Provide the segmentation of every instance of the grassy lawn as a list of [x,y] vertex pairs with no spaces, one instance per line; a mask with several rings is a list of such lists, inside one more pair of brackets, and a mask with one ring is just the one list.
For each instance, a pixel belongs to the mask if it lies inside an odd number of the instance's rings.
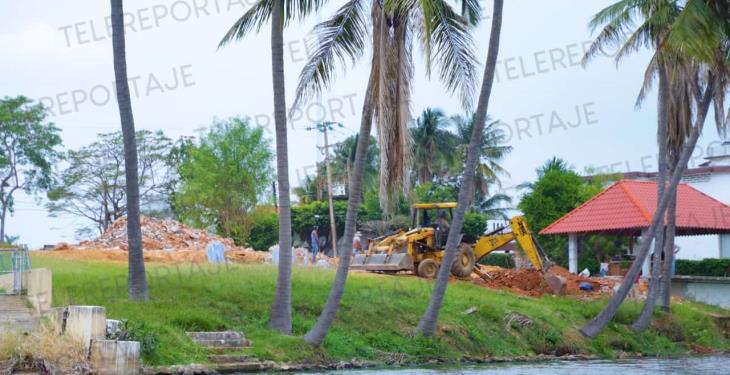
[[[254,344],[242,353],[277,361],[308,362],[360,359],[381,360],[392,357],[393,353],[403,353],[411,360],[435,358],[456,359],[466,357],[583,353],[612,357],[623,351],[659,355],[683,354],[693,345],[722,349],[730,348],[730,344],[707,314],[711,312],[728,314],[724,310],[689,302],[674,305],[672,316],[656,315],[658,323],[645,333],[633,334],[628,327],[642,307],[634,302],[625,304],[607,330],[595,340],[585,340],[576,329],[601,310],[604,301],[587,302],[569,298],[550,296],[533,298],[482,288],[467,282],[455,282],[450,285],[441,316],[438,336],[433,339],[409,336],[426,306],[433,282],[408,276],[389,276],[355,273],[349,279],[341,310],[329,335],[320,350],[310,347],[300,338],[314,323],[326,299],[335,271],[301,268],[295,268],[293,279],[294,337],[282,336],[267,328],[268,313],[275,287],[276,268],[268,265],[231,265],[227,266],[195,265],[147,265],[151,301],[143,303],[126,302],[126,264],[77,262],[34,256],[33,267],[46,267],[53,271],[54,305],[81,304],[106,306],[108,318],[128,320],[132,331],[143,343],[145,359],[148,364],[206,363],[208,351],[195,346],[185,335],[185,331],[241,330]],[[530,318],[534,323],[522,329],[517,325],[516,313]],[[472,306],[478,310],[471,314],[462,314]]]

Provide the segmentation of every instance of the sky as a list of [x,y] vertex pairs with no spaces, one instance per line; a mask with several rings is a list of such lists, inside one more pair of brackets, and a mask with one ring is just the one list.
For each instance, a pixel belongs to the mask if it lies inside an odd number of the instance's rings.
[[[607,50],[584,68],[579,61],[594,35],[588,25],[591,16],[612,1],[608,0],[510,0],[505,3],[500,53],[488,115],[499,122],[513,150],[502,163],[510,175],[503,177],[503,191],[516,197],[520,194],[511,187],[536,177],[535,169],[553,156],[561,157],[581,173],[587,168],[603,172],[651,171],[656,169],[656,95],[652,92],[640,108],[636,108],[635,101],[650,54],[642,50],[617,65],[613,59],[614,50]],[[254,124],[264,126],[273,141],[273,108],[269,28],[220,50],[216,45],[227,30],[256,0],[126,0],[127,58],[136,128],[164,131],[171,139],[196,135],[214,119],[248,115]],[[121,129],[114,95],[111,34],[109,30],[109,1],[0,0],[0,97],[24,95],[49,106],[49,119],[61,129],[65,149],[76,149],[95,141],[96,135]],[[330,136],[333,143],[356,133],[367,79],[369,58],[366,54],[358,63],[345,65],[328,91],[293,111],[289,123],[290,184],[296,188],[307,174],[314,174],[314,164],[322,158],[316,147],[324,142],[321,135],[305,128],[323,120],[339,121],[345,125]],[[18,195],[16,212],[7,222],[7,231],[32,247],[61,242],[76,242],[75,229],[87,223],[71,216],[49,217],[41,196]],[[298,75],[305,62],[314,39],[310,32],[315,24],[328,18],[345,1],[332,0],[327,7],[304,22],[293,22],[286,28],[284,51],[287,104],[292,103]],[[451,115],[465,112],[457,98],[449,95],[437,76],[427,77],[422,55],[414,49],[415,72],[411,109],[414,118],[427,107],[439,108]],[[482,1],[485,21],[473,32],[481,65],[485,61],[490,29],[491,1]],[[707,127],[689,167],[698,165],[720,140],[712,125]]]

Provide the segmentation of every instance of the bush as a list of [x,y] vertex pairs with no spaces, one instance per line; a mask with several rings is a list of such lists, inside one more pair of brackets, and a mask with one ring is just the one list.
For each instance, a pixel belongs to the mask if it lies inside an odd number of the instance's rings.
[[271,212],[257,212],[252,215],[252,222],[249,235],[248,244],[256,250],[265,250],[278,243],[278,231],[279,229],[278,214]]
[[487,225],[487,216],[483,214],[471,212],[466,212],[464,219],[462,232],[464,233],[464,242],[473,243],[486,231]]
[[507,254],[499,253],[492,253],[481,259],[479,263],[485,265],[497,266],[504,268],[514,268],[514,261],[512,256]]
[[693,260],[676,260],[676,270],[675,274],[679,275],[694,276],[702,276],[725,277],[730,274],[730,259],[723,259],[707,258],[699,261]]

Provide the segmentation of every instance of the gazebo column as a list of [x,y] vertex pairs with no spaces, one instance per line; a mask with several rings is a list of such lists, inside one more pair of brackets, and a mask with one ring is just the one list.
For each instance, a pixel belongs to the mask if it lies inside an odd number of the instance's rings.
[[576,233],[570,233],[569,236],[568,256],[569,260],[569,271],[572,273],[578,273],[578,237]]
[[[642,263],[642,278],[647,279],[650,277],[650,260],[654,250],[653,246],[650,246],[650,250],[649,253]],[[648,234],[648,230],[644,228],[640,239],[635,246],[633,253],[637,255],[639,244],[645,239]]]

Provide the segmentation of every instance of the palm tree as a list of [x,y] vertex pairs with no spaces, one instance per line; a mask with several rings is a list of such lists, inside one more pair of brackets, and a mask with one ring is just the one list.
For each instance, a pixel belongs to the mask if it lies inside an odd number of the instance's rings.
[[[638,1],[622,0],[605,8],[595,15],[590,24],[594,28],[604,26],[584,58],[584,63],[607,45],[620,45],[619,52],[615,59],[618,65],[629,53],[639,50],[643,45],[650,45],[656,52],[646,71],[644,85],[637,100],[637,108],[645,97],[646,90],[651,87],[655,75],[658,76],[658,105],[657,140],[659,149],[658,158],[658,171],[657,175],[658,189],[657,199],[661,199],[665,189],[668,170],[667,161],[667,149],[669,89],[667,73],[668,65],[664,50],[660,47],[669,30],[671,23],[678,13],[677,1],[665,0],[648,0]],[[639,331],[645,329],[650,321],[653,304],[659,288],[659,255],[664,246],[664,230],[660,230],[657,235],[654,248],[655,260],[649,290],[644,308],[632,329]],[[636,17],[643,17],[643,21],[635,30],[629,30]]]
[[[312,56],[305,66],[300,76],[295,105],[312,97],[330,84],[334,77],[335,65],[351,59],[353,63],[363,55],[368,32],[365,12],[368,1],[372,3],[371,10],[373,44],[373,51],[377,52],[378,60],[373,60],[372,72],[376,75],[376,83],[369,99],[373,103],[378,132],[380,168],[380,187],[381,203],[386,213],[392,213],[399,196],[408,189],[409,146],[410,142],[408,127],[411,117],[409,105],[412,81],[412,41],[420,42],[425,55],[427,70],[430,76],[432,62],[437,63],[440,78],[450,92],[457,93],[466,106],[471,102],[476,74],[476,61],[473,50],[473,43],[469,34],[470,21],[477,23],[481,9],[478,2],[463,0],[464,13],[468,15],[469,22],[453,10],[446,0],[409,1],[391,0],[348,0],[335,14],[332,18],[316,26],[314,31],[319,37]],[[383,22],[375,22],[377,16]]]
[[[701,133],[710,106],[714,104],[715,110],[721,113],[714,118],[718,128],[724,130],[729,120],[725,117],[724,96],[728,87],[728,72],[730,39],[724,30],[729,29],[725,23],[708,21],[707,12],[694,12],[694,6],[706,0],[696,0],[687,3],[671,26],[665,46],[670,53],[664,54],[673,60],[667,66],[672,68],[667,73],[670,98],[668,105],[669,124],[674,121],[685,126],[689,134],[679,154],[678,160],[658,205],[647,235],[640,243],[636,259],[624,279],[631,280],[638,276],[642,263],[647,256],[651,241],[663,225],[665,212],[676,196],[677,185],[687,167],[687,163]],[[593,338],[608,324],[632,287],[632,283],[623,283],[604,309],[580,331],[585,335]],[[701,43],[691,39],[687,39],[687,35],[701,35]],[[687,103],[696,110],[687,114],[686,108]],[[678,133],[668,132],[670,138]],[[665,247],[664,251],[673,251],[673,249]],[[703,43],[705,48],[696,48]],[[694,20],[690,22],[684,22],[688,19]],[[668,274],[665,269],[665,279]],[[664,293],[669,290],[666,286]]]
[[273,82],[277,167],[279,218],[279,268],[276,292],[272,305],[269,321],[269,327],[290,335],[292,328],[291,305],[291,259],[292,237],[287,135],[283,49],[283,30],[286,23],[296,17],[301,19],[319,8],[326,0],[259,0],[255,5],[241,16],[228,31],[219,43],[219,48],[233,41],[242,39],[254,29],[258,32],[266,21],[271,20],[272,83]]
[[470,204],[472,197],[472,186],[480,154],[481,139],[487,116],[489,101],[491,93],[499,48],[504,0],[495,0],[487,59],[474,122],[474,128],[467,153],[466,164],[463,174],[463,178],[458,197],[458,203],[449,232],[444,256],[442,264],[446,266],[440,268],[428,306],[416,329],[416,333],[431,336],[435,333],[436,325],[447,287],[451,265],[456,258],[456,252],[459,245],[465,212]]
[[414,127],[410,129],[410,134],[413,141],[412,162],[415,170],[417,181],[420,183],[432,182],[434,176],[437,175],[443,177],[449,166],[453,165],[456,159],[453,150],[456,145],[456,140],[452,133],[445,129],[448,125],[446,115],[440,110],[427,107],[417,119]]
[[[489,195],[489,186],[495,184],[499,187],[501,187],[500,177],[504,176],[509,177],[509,173],[499,164],[512,150],[512,146],[505,145],[506,137],[505,133],[498,127],[499,121],[492,121],[487,116],[487,123],[483,130],[480,149],[480,157],[478,162],[474,185],[476,202],[483,202]],[[460,145],[462,157],[459,161],[457,172],[461,174],[466,158],[466,147],[468,146],[474,126],[474,114],[464,116],[458,115],[451,118],[456,127],[457,141]]]
[[[727,58],[722,58],[722,51],[730,51],[730,6],[725,0],[688,0],[685,5],[684,11],[677,17],[673,33],[669,36],[669,44],[677,49],[683,49],[689,54],[718,67],[719,83],[720,87],[724,87],[727,83]],[[660,291],[660,307],[664,312],[669,312],[671,289],[671,267],[674,257],[674,246],[676,199],[676,195],[670,202],[668,213],[669,218],[662,272]],[[713,102],[714,106],[715,122],[719,132],[724,135],[728,122],[724,105],[724,91],[718,93]],[[680,149],[675,148],[669,151],[670,163],[675,169]]]
[[126,51],[123,14],[123,0],[111,0],[111,10],[113,55],[117,97],[122,129],[124,149],[127,207],[128,264],[128,291],[130,300],[147,300],[149,296],[146,279],[142,245],[142,239],[140,219],[139,186],[137,152],[134,121],[127,76]]
[[[385,82],[393,83],[381,68],[391,63],[382,55],[393,50],[385,40],[392,39],[395,17],[385,12],[381,1],[371,1],[372,38],[373,54],[370,74],[366,90],[354,168],[350,179],[348,207],[342,243],[351,244],[354,235],[364,168],[369,142],[373,117],[377,115],[381,149],[380,153],[381,173],[384,166],[394,162],[392,155],[383,161],[383,138],[392,138],[392,134],[403,134],[396,130],[389,136],[383,137],[385,131],[392,131],[393,122],[381,122],[387,112],[383,102],[379,101],[381,89]],[[297,92],[297,101],[305,100],[331,84],[336,61],[344,62],[346,58],[356,61],[364,52],[368,30],[365,13],[367,0],[350,0],[341,7],[332,18],[317,25],[314,32],[320,37],[314,53],[302,72]],[[471,41],[467,31],[468,25],[441,0],[432,0],[432,6],[419,14],[430,22],[421,30],[428,45],[435,44],[439,47],[436,59],[441,65],[441,75],[452,92],[462,87],[462,99],[468,99],[471,76],[467,67],[472,66]],[[327,302],[315,325],[303,338],[312,345],[320,345],[334,320],[344,291],[350,265],[351,247],[345,246]],[[479,3],[470,2],[471,13],[479,14]],[[407,66],[407,61],[401,59],[400,66]],[[409,70],[400,70],[400,74],[409,74]],[[398,107],[407,110],[407,105]],[[428,60],[431,56],[429,47]]]

